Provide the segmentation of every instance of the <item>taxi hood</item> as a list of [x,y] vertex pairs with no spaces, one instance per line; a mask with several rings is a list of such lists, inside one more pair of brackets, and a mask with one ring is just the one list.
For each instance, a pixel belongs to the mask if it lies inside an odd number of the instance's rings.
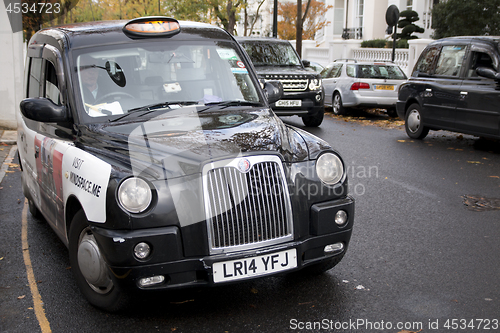
[[247,155],[264,153],[279,154],[286,160],[291,161],[304,160],[308,158],[308,149],[301,135],[285,126],[277,116],[266,108],[257,111],[241,110],[221,110],[214,112],[198,113],[195,108],[186,107],[181,109],[171,111],[145,121],[135,121],[98,125],[88,128],[88,139],[94,142],[88,148],[106,160],[112,159],[111,164],[119,163],[128,168],[136,175],[146,172],[156,179],[180,177],[201,172],[203,165],[211,161]]

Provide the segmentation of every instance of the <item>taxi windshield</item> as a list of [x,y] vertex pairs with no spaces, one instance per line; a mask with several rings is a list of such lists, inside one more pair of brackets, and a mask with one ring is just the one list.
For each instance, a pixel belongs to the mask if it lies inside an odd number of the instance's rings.
[[171,109],[191,105],[203,106],[227,102],[249,102],[248,105],[263,103],[250,76],[245,63],[233,43],[220,41],[177,41],[158,39],[154,41],[120,45],[110,45],[97,48],[85,49],[75,54],[74,59],[76,78],[81,99],[79,108],[85,121],[92,122],[122,117],[129,112],[134,112],[160,108]]

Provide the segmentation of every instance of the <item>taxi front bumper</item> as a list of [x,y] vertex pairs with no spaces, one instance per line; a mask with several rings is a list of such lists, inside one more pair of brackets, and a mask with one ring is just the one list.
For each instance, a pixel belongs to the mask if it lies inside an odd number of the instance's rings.
[[[101,250],[115,283],[121,288],[129,290],[147,290],[170,289],[194,286],[210,286],[215,284],[255,278],[299,270],[307,266],[336,257],[342,257],[347,250],[351,235],[354,218],[354,200],[349,197],[342,199],[314,205],[311,209],[311,217],[309,223],[309,234],[301,239],[266,247],[257,246],[249,250],[236,252],[187,258],[183,256],[181,235],[178,227],[173,226],[169,227],[130,231],[119,231],[104,229],[94,226],[92,230]],[[243,274],[249,271],[247,266],[251,266],[253,257],[264,262],[271,262],[284,253],[296,253],[296,262],[292,266],[278,270],[273,269],[255,274]],[[141,241],[150,244],[152,251],[148,259],[142,261],[135,258],[133,253],[135,245]],[[231,271],[226,272],[224,267],[224,278],[214,279],[214,267],[215,263],[229,263]],[[340,227],[336,225],[332,218],[339,209],[347,212],[348,218],[347,223]],[[239,267],[244,267],[237,279],[231,277]],[[334,251],[325,251],[326,246],[333,246]],[[145,282],[157,281],[159,282],[145,284]]]

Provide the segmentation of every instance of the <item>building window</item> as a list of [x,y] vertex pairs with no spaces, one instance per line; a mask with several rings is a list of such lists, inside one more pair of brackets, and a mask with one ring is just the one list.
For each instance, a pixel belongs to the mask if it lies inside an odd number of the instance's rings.
[[358,26],[360,28],[364,27],[363,26],[363,22],[364,4],[364,0],[358,0],[357,12],[356,14]]
[[345,17],[344,10],[344,0],[336,0],[335,3],[334,11],[333,32],[334,35],[341,35],[343,31],[344,23],[344,15]]
[[407,4],[406,9],[409,10],[413,10],[413,0],[407,0]]

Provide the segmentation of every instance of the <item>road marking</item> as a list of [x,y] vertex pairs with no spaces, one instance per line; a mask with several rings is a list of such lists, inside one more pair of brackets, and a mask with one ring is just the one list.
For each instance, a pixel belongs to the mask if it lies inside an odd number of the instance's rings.
[[8,164],[10,163],[14,160],[15,154],[17,151],[17,147],[15,144],[10,150],[8,155],[2,165],[0,169],[0,183],[1,183],[10,165]]
[[52,333],[50,325],[46,317],[41,296],[38,290],[32,266],[29,252],[29,248],[27,236],[27,223],[28,201],[29,200],[25,199],[24,204],[22,215],[22,247],[24,260],[29,284],[33,300],[35,314],[41,328],[42,333]]

